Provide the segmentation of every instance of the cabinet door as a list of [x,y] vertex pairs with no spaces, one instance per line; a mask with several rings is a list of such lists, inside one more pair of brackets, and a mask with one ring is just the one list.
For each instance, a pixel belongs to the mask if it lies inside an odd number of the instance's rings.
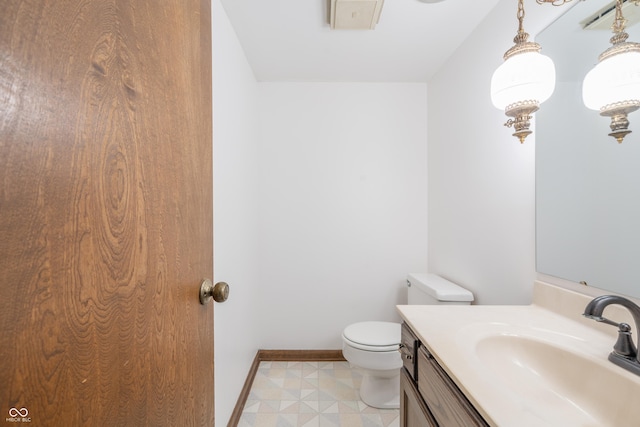
[[426,407],[422,399],[418,394],[417,390],[407,371],[403,368],[401,376],[400,389],[400,427],[439,427]]
[[421,346],[418,357],[418,381],[419,391],[440,427],[470,427],[474,426],[483,427],[488,425],[433,357]]

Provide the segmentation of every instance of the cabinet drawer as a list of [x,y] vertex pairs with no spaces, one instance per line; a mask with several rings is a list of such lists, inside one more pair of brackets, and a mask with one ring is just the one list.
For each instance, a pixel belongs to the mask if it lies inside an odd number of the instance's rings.
[[418,351],[418,388],[431,413],[441,427],[455,427],[488,426],[488,425],[433,357],[426,350],[422,345]]
[[406,369],[409,375],[414,382],[417,380],[416,364],[417,352],[419,341],[415,335],[405,322],[402,326],[400,351],[402,358],[404,368]]

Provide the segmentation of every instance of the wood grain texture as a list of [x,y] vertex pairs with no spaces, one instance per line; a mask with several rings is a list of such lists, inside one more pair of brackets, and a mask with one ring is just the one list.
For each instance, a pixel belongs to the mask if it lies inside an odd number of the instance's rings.
[[425,402],[428,409],[440,426],[447,427],[489,427],[482,417],[432,356],[428,354],[423,346],[418,351],[418,390]]
[[4,420],[10,408],[27,408],[34,426],[148,425],[213,425],[213,309],[198,305],[198,288],[201,278],[213,276],[212,229],[211,74],[210,4],[200,0],[156,0],[46,1],[4,0],[0,17],[0,326],[0,420]]
[[344,357],[341,350],[274,350],[262,349],[257,353],[261,361],[345,361]]
[[438,427],[437,423],[427,408],[417,390],[407,370],[403,368],[401,373],[400,384],[400,427]]

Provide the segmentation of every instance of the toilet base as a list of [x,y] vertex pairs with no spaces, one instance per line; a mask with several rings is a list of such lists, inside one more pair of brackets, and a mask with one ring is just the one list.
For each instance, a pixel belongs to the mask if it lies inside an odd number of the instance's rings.
[[398,369],[397,374],[389,376],[379,376],[371,375],[368,371],[364,374],[360,388],[360,397],[363,402],[369,406],[381,409],[398,409],[400,406],[400,369]]

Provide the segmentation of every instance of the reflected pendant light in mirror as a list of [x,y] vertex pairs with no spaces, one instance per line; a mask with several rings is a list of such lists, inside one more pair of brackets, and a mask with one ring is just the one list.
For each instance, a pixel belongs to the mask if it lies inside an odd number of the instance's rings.
[[612,28],[614,33],[610,40],[612,46],[600,54],[598,63],[586,76],[583,83],[583,100],[586,107],[593,110],[600,111],[600,115],[611,118],[610,131],[609,135],[621,143],[625,136],[631,132],[627,115],[640,107],[640,43],[627,42],[628,35],[625,31],[626,21],[622,14],[622,0],[617,0],[615,20]]
[[539,109],[539,105],[550,97],[555,87],[555,66],[550,58],[541,54],[541,46],[537,43],[528,41],[529,34],[524,31],[523,27],[524,11],[523,0],[519,0],[517,17],[519,22],[518,32],[514,39],[515,45],[508,50],[504,55],[505,62],[494,72],[491,82],[491,98],[495,107],[505,111],[506,116],[513,117],[504,124],[508,127],[514,126],[514,135],[523,143],[525,138],[531,133],[530,126],[531,115]]

